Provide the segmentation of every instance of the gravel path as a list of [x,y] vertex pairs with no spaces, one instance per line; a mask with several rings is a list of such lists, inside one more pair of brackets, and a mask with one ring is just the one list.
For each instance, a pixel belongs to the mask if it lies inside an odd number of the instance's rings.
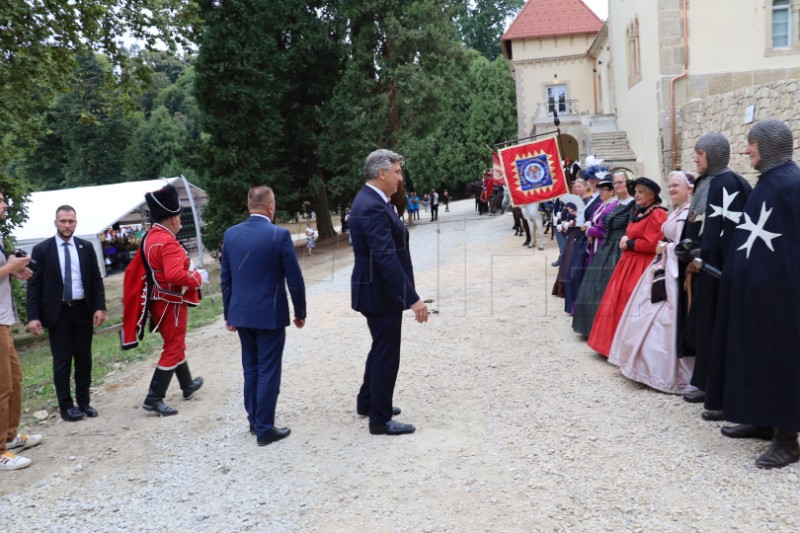
[[477,217],[471,201],[451,202],[451,213],[440,212],[440,224],[423,223],[410,228],[418,290],[437,312],[425,326],[414,323],[409,312],[404,323],[403,358],[394,402],[404,410],[398,419],[418,426],[414,436],[369,436],[366,419],[355,416],[355,398],[370,340],[364,318],[349,310],[350,250],[346,243],[332,253],[302,259],[308,287],[309,317],[305,330],[289,329],[277,423],[293,429],[289,439],[260,449],[249,432],[242,404],[238,337],[225,331],[221,321],[189,335],[188,351],[192,371],[205,377],[207,383],[194,401],[182,402],[175,382],[166,400],[181,411],[177,417],[156,418],[139,409],[156,359],[134,365],[114,376],[94,396],[101,417],[73,424],[60,422],[42,429],[47,442],[25,453],[35,461],[28,470],[0,474],[0,513],[4,531],[251,531],[440,532],[487,531],[798,531],[800,495],[797,464],[778,471],[760,471],[752,464],[768,443],[723,439],[716,424],[701,421],[699,407],[628,381],[573,334],[561,300],[551,296],[555,242],[548,241],[546,252],[527,250],[510,230],[511,216]]

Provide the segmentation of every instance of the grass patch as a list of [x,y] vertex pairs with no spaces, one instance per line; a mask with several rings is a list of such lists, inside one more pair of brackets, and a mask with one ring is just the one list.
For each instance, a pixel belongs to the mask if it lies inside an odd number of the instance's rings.
[[[52,411],[58,407],[53,381],[52,358],[47,335],[40,337],[22,337],[16,342],[23,371],[23,415],[43,409]],[[96,333],[93,338],[92,349],[93,362],[92,369],[92,385],[96,387],[102,384],[109,373],[123,370],[130,364],[157,356],[161,351],[162,339],[158,333],[147,332],[137,347],[129,350],[121,350],[118,328],[104,333]],[[188,327],[190,331],[215,322],[222,313],[222,300],[219,285],[218,269],[212,275],[211,283],[203,289],[203,298],[198,306],[188,310]],[[106,290],[107,301],[121,297],[121,288],[118,294],[112,294],[116,289],[107,285]],[[106,325],[121,324],[121,315],[107,317]]]

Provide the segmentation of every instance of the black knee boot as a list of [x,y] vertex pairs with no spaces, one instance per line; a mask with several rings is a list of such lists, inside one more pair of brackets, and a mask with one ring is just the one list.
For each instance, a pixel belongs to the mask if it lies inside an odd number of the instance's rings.
[[767,452],[757,459],[756,466],[762,468],[781,468],[797,461],[800,460],[800,445],[798,445],[798,432],[792,431],[781,428],[776,428],[771,445]]
[[142,405],[143,409],[150,412],[155,412],[162,416],[177,415],[178,411],[166,405],[163,401],[171,380],[172,376],[175,371],[174,369],[166,370],[157,367],[152,378],[147,396]]
[[195,392],[201,388],[204,382],[203,378],[199,376],[193,379],[188,366],[188,361],[185,360],[175,368],[175,373],[183,393],[184,400],[190,400],[194,396]]

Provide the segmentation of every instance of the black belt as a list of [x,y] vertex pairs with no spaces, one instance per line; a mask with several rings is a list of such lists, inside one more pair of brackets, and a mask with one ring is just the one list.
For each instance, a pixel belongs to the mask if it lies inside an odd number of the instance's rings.
[[70,302],[62,301],[61,304],[62,306],[71,307],[79,305],[84,304],[86,300],[84,298],[82,299],[77,299],[73,300]]

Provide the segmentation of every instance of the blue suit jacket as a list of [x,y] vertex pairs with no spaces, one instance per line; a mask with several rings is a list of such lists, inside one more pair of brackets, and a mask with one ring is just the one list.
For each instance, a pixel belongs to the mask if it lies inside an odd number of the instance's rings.
[[252,215],[246,221],[230,228],[225,232],[222,251],[221,286],[223,296],[224,314],[227,324],[237,327],[259,329],[277,329],[287,327],[290,323],[289,309],[286,291],[287,284],[291,295],[295,318],[306,319],[305,289],[302,275],[289,231],[273,224],[264,217]]
[[364,313],[402,312],[420,299],[415,290],[413,270],[409,248],[409,233],[405,226],[389,204],[375,191],[369,187],[364,186],[353,201],[349,220],[352,243],[355,259],[351,280],[352,309]]

